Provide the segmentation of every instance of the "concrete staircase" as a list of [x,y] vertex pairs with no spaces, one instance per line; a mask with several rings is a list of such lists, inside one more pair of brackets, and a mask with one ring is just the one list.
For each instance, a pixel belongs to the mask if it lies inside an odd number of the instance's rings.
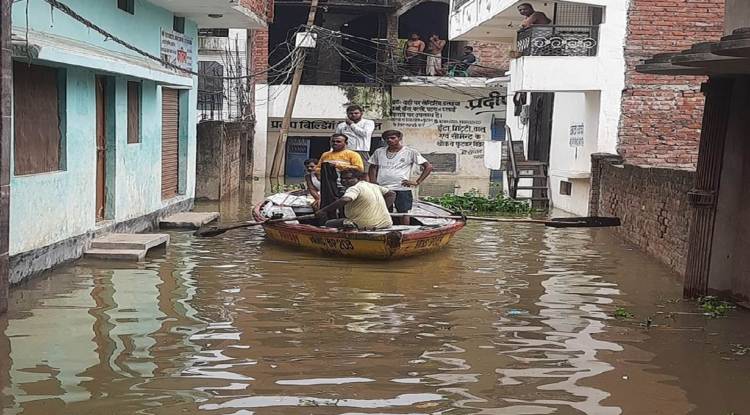
[[143,261],[148,251],[153,248],[162,245],[168,245],[170,240],[169,234],[136,234],[112,233],[93,240],[90,247],[85,253],[85,257],[90,258],[106,260]]

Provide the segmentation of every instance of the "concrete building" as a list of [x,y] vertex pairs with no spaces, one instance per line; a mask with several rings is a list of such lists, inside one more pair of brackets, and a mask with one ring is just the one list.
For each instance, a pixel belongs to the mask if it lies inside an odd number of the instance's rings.
[[547,164],[549,196],[553,207],[584,216],[588,210],[590,170],[590,155],[596,152],[616,152],[621,100],[625,79],[623,47],[626,33],[628,2],[617,1],[555,2],[531,2],[537,11],[545,13],[552,21],[551,25],[534,26],[521,30],[522,18],[517,8],[521,1],[454,1],[451,15],[450,38],[456,40],[474,40],[500,39],[515,46],[517,58],[510,62],[507,118],[513,140],[523,140],[528,159]]
[[[651,82],[635,74],[633,65],[644,50],[657,51],[678,48],[673,34],[686,33],[699,40],[714,37],[723,9],[718,0],[699,4],[682,0],[642,0],[530,1],[534,8],[550,17],[551,24],[521,28],[522,18],[517,7],[526,1],[453,0],[452,4],[450,39],[472,41],[501,40],[514,45],[517,58],[510,63],[508,122],[514,140],[522,140],[529,159],[545,163],[548,169],[550,198],[553,206],[582,216],[589,213],[591,198],[591,155],[599,153],[620,154],[630,162],[639,165],[691,168],[695,163],[697,130],[696,123],[702,113],[702,100],[696,90],[701,81],[664,79]],[[663,110],[679,106],[685,112],[678,118]]]
[[242,0],[233,2],[188,0],[177,2],[167,0],[94,2],[81,0],[25,0],[12,2],[12,39],[14,88],[13,103],[14,128],[10,164],[10,283],[16,283],[34,273],[79,256],[94,235],[114,231],[140,231],[151,227],[167,212],[189,209],[193,203],[195,183],[197,83],[198,60],[195,44],[199,27],[223,28],[234,27],[261,28],[265,26],[265,1]]
[[[410,76],[399,62],[404,41],[413,32],[426,39],[433,33],[447,39],[449,6],[447,1],[416,1],[370,0],[366,1],[330,1],[318,10],[316,24],[320,29],[317,47],[309,53],[293,116],[292,128],[285,150],[284,176],[293,179],[303,176],[302,160],[316,158],[329,149],[329,138],[338,123],[344,121],[347,104],[358,104],[365,107],[365,117],[377,122],[370,151],[381,145],[379,132],[394,128],[405,131],[405,143],[422,152],[435,166],[435,176],[453,179],[482,179],[489,183],[490,169],[485,166],[484,157],[485,144],[493,140],[493,133],[505,118],[505,86],[488,87],[485,82],[490,77],[502,75],[508,67],[508,48],[504,45],[488,41],[470,43],[475,48],[479,63],[470,70],[469,77],[455,78],[444,76]],[[264,42],[271,47],[268,63],[276,69],[270,72],[266,83],[256,87],[256,117],[253,169],[255,177],[264,177],[270,170],[289,93],[290,74],[283,61],[293,46],[292,35],[305,21],[310,1],[276,3],[276,18],[268,34],[255,33],[257,43]],[[466,42],[449,42],[442,54],[445,65],[460,57]],[[492,103],[492,107],[470,106],[482,98]],[[262,71],[263,67],[255,67],[252,72]],[[263,52],[253,50],[260,57]]]

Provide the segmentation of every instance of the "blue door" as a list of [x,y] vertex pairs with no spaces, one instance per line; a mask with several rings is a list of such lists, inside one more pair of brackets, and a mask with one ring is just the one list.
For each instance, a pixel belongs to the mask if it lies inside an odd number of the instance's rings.
[[286,177],[295,178],[301,178],[305,176],[305,172],[304,161],[309,158],[310,141],[308,138],[290,137],[287,142],[286,161],[286,166],[285,173]]

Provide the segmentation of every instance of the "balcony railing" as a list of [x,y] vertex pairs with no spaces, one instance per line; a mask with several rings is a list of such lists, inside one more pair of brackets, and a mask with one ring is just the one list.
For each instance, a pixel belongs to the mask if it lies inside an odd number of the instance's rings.
[[472,0],[454,0],[453,3],[453,10],[457,10],[462,6]]
[[517,41],[517,51],[523,56],[596,56],[598,51],[599,26],[571,26],[549,25],[536,25],[518,32]]

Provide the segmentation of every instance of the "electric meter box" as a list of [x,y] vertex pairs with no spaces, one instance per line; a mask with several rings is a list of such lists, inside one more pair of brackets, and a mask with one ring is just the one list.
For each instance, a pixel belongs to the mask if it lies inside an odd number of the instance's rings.
[[315,48],[317,41],[317,33],[307,32],[300,32],[296,34],[295,43],[296,47],[303,48]]

